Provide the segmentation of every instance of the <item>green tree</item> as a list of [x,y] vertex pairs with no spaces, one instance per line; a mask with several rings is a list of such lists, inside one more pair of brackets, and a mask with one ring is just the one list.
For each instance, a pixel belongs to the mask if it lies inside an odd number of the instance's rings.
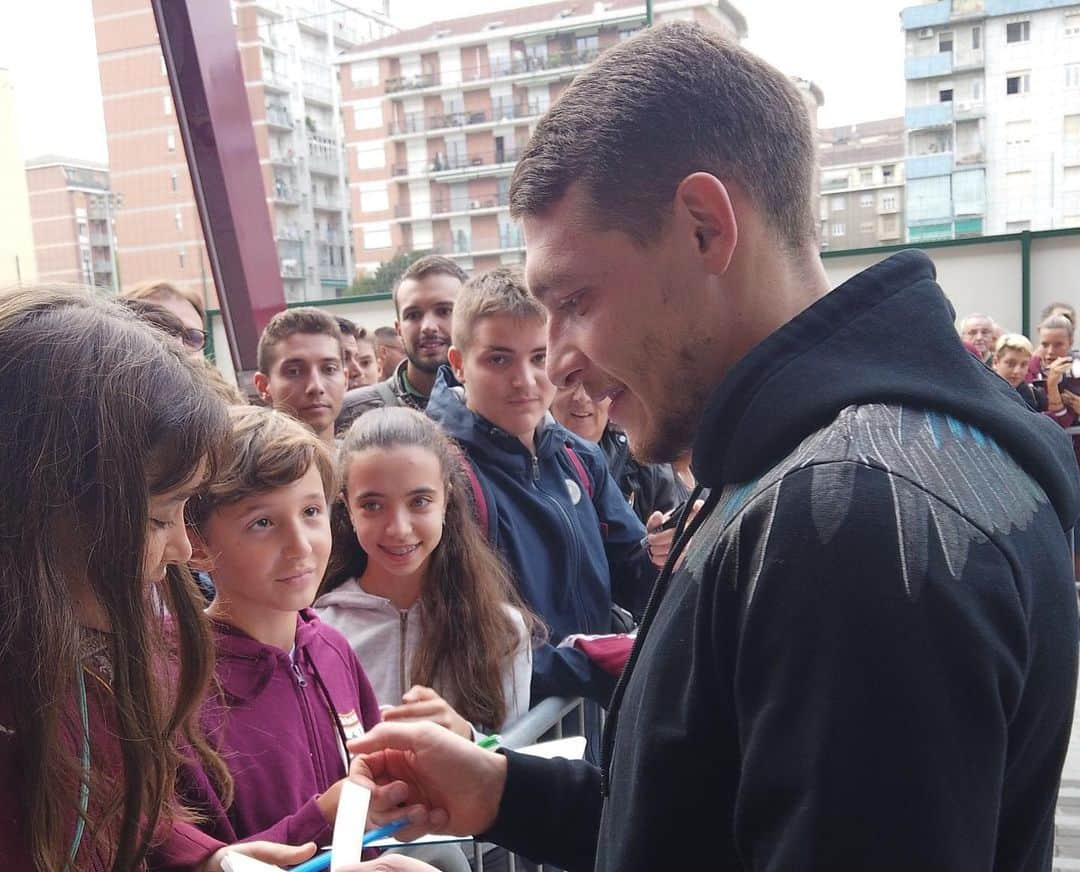
[[350,287],[349,291],[351,295],[362,295],[386,293],[390,293],[401,276],[412,263],[429,253],[425,251],[400,251],[389,260],[380,264],[374,274],[356,278]]

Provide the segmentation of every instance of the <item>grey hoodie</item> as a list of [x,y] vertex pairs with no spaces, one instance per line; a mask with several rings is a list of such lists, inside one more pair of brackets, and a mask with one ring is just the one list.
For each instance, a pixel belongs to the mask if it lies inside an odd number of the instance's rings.
[[[388,599],[365,592],[356,579],[349,579],[334,590],[318,598],[313,606],[321,619],[344,635],[358,656],[372,685],[380,705],[400,705],[403,694],[413,685],[409,679],[413,657],[419,645],[422,632],[418,602],[407,610],[399,610]],[[531,641],[520,611],[508,604],[506,608],[518,630],[521,641],[516,653],[503,672],[503,690],[507,705],[507,717],[500,730],[513,723],[529,709],[532,665]],[[442,693],[437,685],[433,690]]]

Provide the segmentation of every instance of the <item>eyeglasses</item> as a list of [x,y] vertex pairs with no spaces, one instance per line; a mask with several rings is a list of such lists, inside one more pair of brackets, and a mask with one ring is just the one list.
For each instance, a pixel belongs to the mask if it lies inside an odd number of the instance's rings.
[[205,345],[207,337],[207,332],[196,328],[186,328],[180,337],[184,345],[188,348],[194,351],[203,349]]

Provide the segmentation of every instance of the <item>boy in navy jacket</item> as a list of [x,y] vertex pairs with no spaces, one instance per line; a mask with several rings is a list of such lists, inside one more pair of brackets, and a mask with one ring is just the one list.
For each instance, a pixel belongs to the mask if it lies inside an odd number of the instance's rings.
[[556,646],[567,634],[612,632],[612,600],[636,615],[643,611],[656,573],[641,545],[645,530],[613,482],[599,448],[572,435],[547,413],[556,390],[546,375],[546,312],[528,292],[519,272],[498,268],[475,278],[461,291],[455,306],[449,360],[453,371],[441,370],[426,412],[459,442],[476,474],[491,541],[509,563],[522,597],[548,624],[551,642],[534,653],[532,694],[534,701],[549,696],[586,696],[606,706],[615,680],[576,649]]

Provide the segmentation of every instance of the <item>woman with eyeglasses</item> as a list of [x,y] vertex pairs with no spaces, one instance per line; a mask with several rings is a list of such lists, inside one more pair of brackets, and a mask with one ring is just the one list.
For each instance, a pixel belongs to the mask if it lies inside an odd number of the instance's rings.
[[152,281],[137,285],[123,292],[120,296],[121,302],[142,301],[154,303],[168,311],[179,321],[182,332],[178,333],[150,318],[145,318],[180,339],[190,356],[202,356],[202,350],[205,345],[207,333],[204,329],[205,309],[202,298],[196,291],[178,287],[163,281]]

